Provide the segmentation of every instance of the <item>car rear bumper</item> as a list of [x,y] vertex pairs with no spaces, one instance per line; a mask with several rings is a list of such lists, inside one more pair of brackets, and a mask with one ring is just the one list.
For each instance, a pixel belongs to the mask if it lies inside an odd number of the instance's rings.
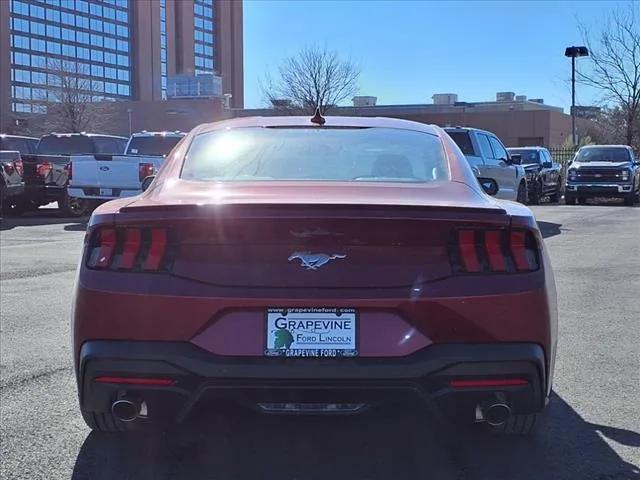
[[19,184],[12,184],[4,185],[0,193],[3,199],[19,196],[23,194],[25,190],[25,186],[23,182]]
[[[88,187],[71,186],[67,189],[70,197],[98,200],[108,200],[131,197],[143,193],[140,188],[135,189]],[[112,194],[105,194],[104,190],[108,190]]]
[[582,184],[575,183],[571,184],[567,184],[565,194],[570,195],[584,197],[596,196],[603,197],[601,196],[621,197],[627,195],[632,192],[633,186],[632,184]]
[[[505,397],[515,414],[541,411],[546,402],[547,383],[544,351],[541,346],[529,343],[457,344],[432,345],[405,357],[388,358],[306,359],[254,357],[230,357],[214,355],[186,342],[89,341],[83,344],[80,352],[77,375],[80,404],[84,411],[108,412],[113,402],[125,394],[146,402],[150,419],[163,421],[181,420],[195,408],[222,402],[251,407],[292,403],[305,404],[358,404],[373,406],[395,399],[415,399],[429,405],[436,405],[458,417],[475,418],[476,406],[499,393]],[[527,384],[507,386],[477,386],[451,387],[451,380],[497,380],[510,378],[525,379]],[[166,386],[138,385],[96,382],[98,377],[170,379],[173,383]]]
[[43,204],[60,200],[64,195],[66,188],[67,187],[54,184],[26,184],[25,186],[24,195],[28,201],[32,201],[36,203]]

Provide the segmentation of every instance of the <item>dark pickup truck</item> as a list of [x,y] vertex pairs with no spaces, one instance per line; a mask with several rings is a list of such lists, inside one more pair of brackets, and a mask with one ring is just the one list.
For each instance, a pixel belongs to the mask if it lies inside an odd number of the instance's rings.
[[25,186],[23,178],[23,165],[21,155],[34,152],[38,143],[38,139],[30,137],[2,134],[0,134],[0,212],[4,214],[20,214],[22,211],[24,190]]
[[41,137],[35,154],[22,156],[23,161],[25,188],[25,200],[32,209],[53,202],[57,202],[61,213],[66,216],[77,217],[85,215],[91,211],[92,201],[70,197],[67,192],[67,185],[71,172],[72,158],[76,156],[89,155],[115,155],[124,153],[127,138],[122,137],[82,133],[61,134],[55,133]]
[[528,191],[528,204],[538,204],[544,197],[548,197],[550,202],[555,203],[559,201],[562,195],[563,186],[562,175],[562,166],[558,163],[554,162],[550,153],[545,147],[521,147],[517,148],[507,148],[510,154],[514,163],[519,164],[524,168]]
[[631,206],[640,200],[640,162],[635,156],[631,147],[623,145],[588,145],[580,148],[568,167],[565,196],[566,204],[573,205],[577,202],[581,204],[586,203],[587,198],[599,197],[622,198],[626,206]]

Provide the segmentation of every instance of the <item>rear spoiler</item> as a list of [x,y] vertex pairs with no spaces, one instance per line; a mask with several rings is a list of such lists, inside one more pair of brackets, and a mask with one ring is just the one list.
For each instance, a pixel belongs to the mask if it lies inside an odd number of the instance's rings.
[[158,212],[173,213],[179,218],[185,213],[196,213],[196,216],[208,216],[212,213],[221,216],[227,214],[260,217],[275,210],[281,216],[303,216],[311,219],[315,215],[326,216],[327,212],[331,212],[331,216],[358,216],[362,213],[366,216],[386,216],[391,211],[401,211],[406,218],[436,217],[445,217],[451,213],[470,214],[482,214],[505,215],[507,211],[499,207],[493,208],[454,206],[374,205],[344,204],[257,204],[230,203],[225,205],[216,204],[204,205],[192,203],[182,204],[159,204],[137,199],[137,200],[121,208],[119,212],[126,213]]

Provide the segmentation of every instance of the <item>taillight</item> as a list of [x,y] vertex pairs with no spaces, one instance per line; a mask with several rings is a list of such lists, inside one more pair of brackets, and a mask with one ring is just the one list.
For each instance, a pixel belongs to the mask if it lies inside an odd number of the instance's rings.
[[140,163],[139,166],[139,181],[141,181],[142,182],[145,178],[154,174],[154,165],[151,163]]
[[497,230],[461,229],[455,231],[454,240],[450,246],[449,253],[455,273],[505,273],[528,272],[538,270],[539,266],[539,254],[537,242],[533,234],[526,230]]
[[64,170],[67,175],[69,181],[70,180],[72,179],[72,162],[68,162],[64,167]]
[[14,161],[14,165],[17,172],[20,176],[23,176],[24,169],[22,160],[16,160],[18,161]]
[[36,171],[37,175],[43,178],[45,178],[48,176],[52,169],[52,164],[49,162],[44,162],[36,165]]
[[12,175],[15,169],[14,165],[11,161],[11,163],[5,163],[3,164],[3,168],[6,174],[8,175]]
[[92,234],[89,240],[87,255],[87,267],[95,269],[101,269],[154,272],[161,271],[167,268],[169,259],[167,253],[169,248],[168,233],[166,229],[145,227],[117,228],[106,227],[99,229]]

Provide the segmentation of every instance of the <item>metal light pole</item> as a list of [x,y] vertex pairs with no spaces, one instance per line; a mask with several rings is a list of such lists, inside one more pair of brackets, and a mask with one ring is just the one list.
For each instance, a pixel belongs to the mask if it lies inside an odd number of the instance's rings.
[[133,135],[132,134],[132,114],[133,110],[130,108],[128,109],[127,110],[128,115],[129,131],[129,136]]
[[573,46],[565,48],[565,56],[571,58],[572,64],[572,104],[571,108],[572,126],[572,139],[574,147],[577,146],[577,140],[575,118],[575,61],[576,57],[588,56],[589,54],[587,47],[583,46]]

